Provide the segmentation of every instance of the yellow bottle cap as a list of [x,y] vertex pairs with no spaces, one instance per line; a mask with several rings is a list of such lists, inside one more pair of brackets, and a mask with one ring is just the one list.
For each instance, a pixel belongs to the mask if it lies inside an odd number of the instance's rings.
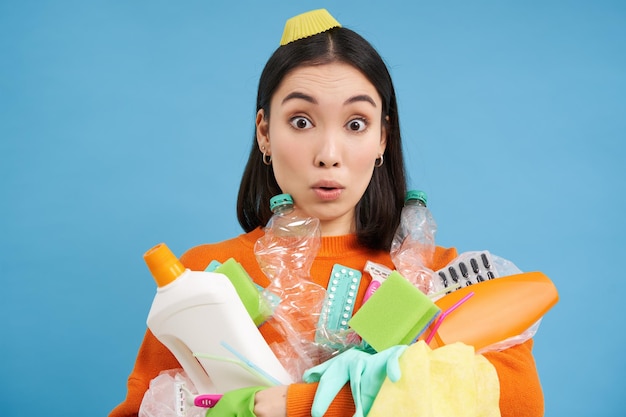
[[172,282],[185,271],[185,267],[164,243],[160,243],[149,250],[144,254],[144,259],[156,282],[158,287],[163,287]]

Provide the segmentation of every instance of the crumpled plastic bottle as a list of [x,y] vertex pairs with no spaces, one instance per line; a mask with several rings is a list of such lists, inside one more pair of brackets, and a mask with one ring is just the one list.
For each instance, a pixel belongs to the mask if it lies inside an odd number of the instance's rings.
[[270,199],[270,206],[274,214],[267,223],[264,236],[256,242],[254,250],[260,267],[271,282],[262,293],[273,308],[273,315],[267,324],[274,327],[283,337],[284,341],[270,346],[278,358],[295,381],[300,380],[305,370],[316,365],[324,358],[323,347],[315,343],[315,335],[321,309],[326,293],[325,288],[311,281],[310,276],[310,269],[319,248],[321,235],[318,219],[305,216],[294,206],[293,200],[289,194],[280,194]]
[[428,295],[441,290],[433,278],[434,273],[428,266],[432,265],[435,248],[435,236],[437,225],[427,205],[427,196],[425,192],[418,190],[411,190],[406,193],[405,202],[401,215],[401,220],[393,240],[390,252],[392,260],[398,272],[424,293]]

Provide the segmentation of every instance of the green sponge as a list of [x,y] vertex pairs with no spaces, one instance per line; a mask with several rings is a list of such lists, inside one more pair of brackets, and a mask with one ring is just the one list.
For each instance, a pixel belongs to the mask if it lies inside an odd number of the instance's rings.
[[429,298],[395,270],[388,277],[352,318],[349,322],[350,327],[358,334],[372,347],[379,352],[392,346],[403,344],[407,345],[413,342],[429,325],[441,311]]

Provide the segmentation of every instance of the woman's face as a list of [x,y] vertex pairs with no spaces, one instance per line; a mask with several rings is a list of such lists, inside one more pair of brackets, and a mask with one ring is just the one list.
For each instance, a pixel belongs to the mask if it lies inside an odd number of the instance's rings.
[[371,179],[376,161],[384,153],[386,142],[386,132],[382,122],[382,101],[375,88],[360,71],[350,65],[342,63],[332,63],[323,65],[299,67],[289,73],[282,81],[271,100],[269,121],[261,109],[257,115],[257,139],[260,150],[271,156],[274,173],[282,192],[291,194],[297,206],[309,215],[321,219],[322,235],[339,235],[354,232],[355,207],[364,193]]

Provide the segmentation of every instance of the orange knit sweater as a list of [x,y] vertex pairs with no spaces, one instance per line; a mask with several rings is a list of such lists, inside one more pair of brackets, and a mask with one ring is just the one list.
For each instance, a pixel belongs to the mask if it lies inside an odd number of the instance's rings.
[[[501,386],[500,401],[501,415],[505,417],[514,416],[543,416],[543,396],[532,353],[532,340],[501,352],[490,352],[485,355],[496,368]],[[151,380],[164,370],[181,367],[173,355],[147,330],[133,370],[128,379],[128,389],[126,399],[111,412],[110,417],[137,416],[141,402]],[[338,263],[361,271],[368,260],[393,268],[389,252],[368,250],[358,245],[355,235],[322,238],[322,243],[311,269],[311,278],[326,289],[333,265]],[[232,257],[238,261],[258,284],[266,286],[270,283],[258,266],[253,250],[256,240],[264,234],[261,228],[220,243],[203,245],[192,248],[180,258],[182,262],[190,270],[204,270],[212,259],[223,262]],[[309,416],[317,384],[296,383],[289,386],[287,398],[287,417],[300,417]],[[355,410],[349,386],[347,384],[333,402],[326,415],[331,417],[352,416]],[[431,268],[435,270],[442,268],[457,256],[456,249],[445,249],[438,247]],[[369,283],[369,274],[364,274],[359,290],[355,312],[360,306],[360,302]],[[269,343],[277,339],[272,327],[262,325],[260,331]]]

